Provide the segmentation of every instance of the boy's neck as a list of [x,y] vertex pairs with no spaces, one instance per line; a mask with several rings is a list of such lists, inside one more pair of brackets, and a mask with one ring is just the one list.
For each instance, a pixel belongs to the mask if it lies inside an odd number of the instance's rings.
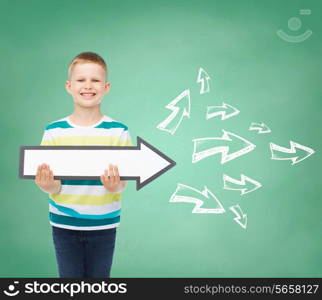
[[75,108],[74,112],[69,116],[70,121],[76,125],[83,126],[90,126],[95,124],[101,120],[103,116],[99,108],[94,110],[92,108],[90,109],[83,109]]

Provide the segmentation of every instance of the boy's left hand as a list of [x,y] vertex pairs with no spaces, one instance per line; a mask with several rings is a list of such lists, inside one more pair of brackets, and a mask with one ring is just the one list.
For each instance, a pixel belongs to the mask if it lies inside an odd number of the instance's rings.
[[116,193],[123,189],[124,188],[126,183],[125,181],[121,181],[120,178],[119,174],[118,167],[110,164],[108,169],[105,170],[103,175],[100,176],[100,179],[106,190],[112,193]]

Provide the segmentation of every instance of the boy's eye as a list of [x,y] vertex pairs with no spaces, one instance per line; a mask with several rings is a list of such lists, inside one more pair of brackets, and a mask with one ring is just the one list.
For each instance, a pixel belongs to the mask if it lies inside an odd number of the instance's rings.
[[[91,81],[95,82],[99,82],[101,80],[94,79]],[[81,82],[86,81],[83,79],[79,79],[76,81]]]

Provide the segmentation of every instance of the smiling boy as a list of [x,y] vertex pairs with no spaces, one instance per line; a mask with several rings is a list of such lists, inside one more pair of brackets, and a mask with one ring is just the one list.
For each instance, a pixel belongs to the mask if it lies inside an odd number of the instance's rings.
[[[119,225],[121,204],[121,192],[125,187],[125,182],[120,180],[117,166],[109,165],[99,180],[55,180],[49,165],[43,164],[38,167],[35,181],[39,188],[49,194],[49,213],[59,273],[60,277],[109,277],[113,257],[116,233],[116,229]],[[68,70],[68,79],[66,83],[67,92],[71,94],[74,102],[74,110],[72,114],[48,125],[45,130],[41,145],[74,145],[87,146],[91,145],[114,146],[130,146],[131,142],[127,126],[101,113],[100,103],[111,87],[107,79],[107,67],[103,58],[92,52],[85,52],[76,56],[71,63]]]

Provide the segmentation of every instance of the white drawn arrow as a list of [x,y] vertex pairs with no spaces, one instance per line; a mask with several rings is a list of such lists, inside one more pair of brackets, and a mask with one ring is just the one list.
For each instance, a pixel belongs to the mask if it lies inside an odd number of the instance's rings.
[[54,179],[91,180],[99,180],[105,169],[111,164],[115,165],[118,167],[121,180],[136,180],[138,190],[167,171],[177,163],[139,137],[137,137],[137,146],[22,146],[20,149],[20,169],[19,174],[21,178],[30,179],[34,179],[37,171],[37,167],[43,163],[48,164],[55,175]]
[[207,72],[202,68],[200,66],[198,74],[197,83],[201,83],[200,92],[200,94],[208,93],[210,91],[209,80],[211,79]]
[[262,134],[269,133],[271,132],[270,128],[265,124],[264,123],[260,123],[252,122],[249,128],[250,131],[255,130],[259,131],[258,132],[258,134]]
[[239,205],[233,205],[235,206],[231,206],[230,209],[236,216],[234,219],[243,229],[246,229],[247,225],[247,214],[244,214],[241,209]]
[[[245,154],[255,149],[255,145],[243,138],[237,135],[227,131],[223,130],[223,134],[222,137],[212,137],[193,139],[194,147],[192,157],[192,162],[195,163],[209,156],[221,153],[221,165],[227,162]],[[236,148],[237,144],[239,151],[231,151],[230,146]],[[233,152],[229,154],[229,152]]]
[[243,195],[249,193],[253,191],[254,191],[262,186],[259,182],[246,176],[243,174],[241,174],[241,180],[237,180],[225,174],[223,176],[224,185],[224,189],[229,190],[239,190],[242,196]]
[[300,162],[315,153],[316,152],[312,149],[308,147],[292,141],[290,141],[290,148],[286,148],[281,146],[279,146],[273,143],[270,143],[271,157],[271,159],[276,160],[291,160],[293,165]]
[[206,119],[208,120],[209,119],[217,116],[221,116],[221,120],[225,120],[234,116],[238,115],[240,111],[234,107],[228,104],[224,103],[223,104],[222,106],[208,106],[207,109]]
[[[181,202],[194,203],[195,205],[191,213],[208,213],[221,214],[225,212],[225,210],[222,205],[213,193],[205,186],[203,192],[186,185],[178,183],[175,191],[172,195],[169,202]],[[211,207],[215,206],[215,208],[204,208],[206,202]]]
[[166,131],[172,134],[174,134],[180,125],[184,117],[186,117],[190,118],[190,105],[191,107],[190,98],[190,90],[188,89],[184,91],[166,106],[166,108],[172,110],[172,113],[163,121],[158,125],[157,126],[158,129]]

